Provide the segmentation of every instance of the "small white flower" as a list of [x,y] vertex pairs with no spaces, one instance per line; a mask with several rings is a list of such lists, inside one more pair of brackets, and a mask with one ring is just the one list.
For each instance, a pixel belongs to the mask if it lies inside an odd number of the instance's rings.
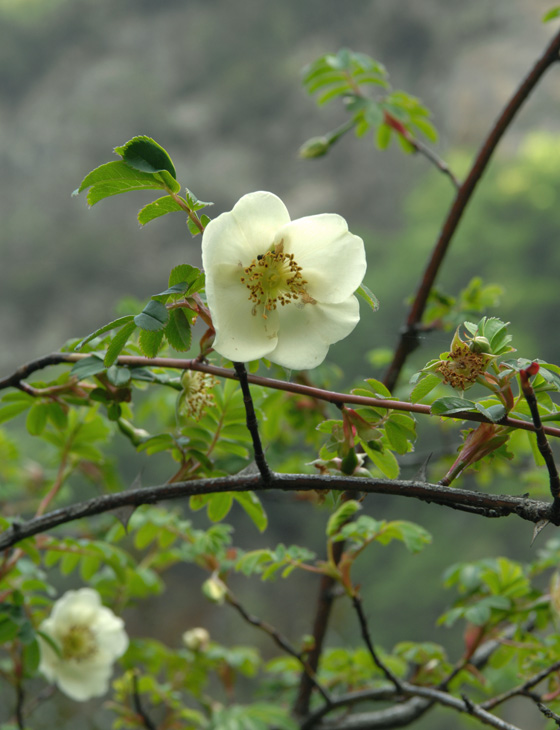
[[216,333],[214,350],[233,361],[249,361],[264,357],[287,368],[308,369],[319,365],[325,358],[330,345],[346,337],[359,322],[359,305],[354,293],[361,283],[366,270],[365,252],[362,239],[350,233],[345,220],[338,215],[328,214],[305,217],[292,221],[283,202],[271,192],[255,192],[243,196],[230,212],[223,213],[207,225],[202,240],[203,265],[206,273],[206,294]]
[[39,669],[49,681],[57,684],[61,691],[76,701],[82,701],[105,694],[108,689],[114,661],[124,654],[128,646],[128,637],[124,629],[124,622],[109,609],[103,606],[98,592],[90,588],[83,588],[76,591],[67,591],[54,605],[50,617],[41,623],[39,630],[49,636],[59,649],[59,656],[50,644],[39,636],[41,655]]

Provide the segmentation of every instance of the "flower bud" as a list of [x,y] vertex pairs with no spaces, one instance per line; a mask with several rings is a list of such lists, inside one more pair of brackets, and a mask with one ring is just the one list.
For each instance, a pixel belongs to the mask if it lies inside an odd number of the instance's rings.
[[485,337],[480,335],[474,337],[470,342],[469,346],[471,351],[477,353],[491,353],[491,348],[489,340]]
[[299,157],[306,159],[317,158],[325,155],[328,151],[330,147],[330,142],[328,138],[324,136],[314,137],[306,141],[299,149]]
[[196,652],[204,651],[207,649],[210,639],[210,634],[204,627],[198,627],[193,629],[185,631],[182,636],[182,640],[187,649]]
[[219,604],[223,604],[228,591],[227,586],[216,576],[212,576],[203,583],[202,587],[202,591],[207,598],[213,602]]

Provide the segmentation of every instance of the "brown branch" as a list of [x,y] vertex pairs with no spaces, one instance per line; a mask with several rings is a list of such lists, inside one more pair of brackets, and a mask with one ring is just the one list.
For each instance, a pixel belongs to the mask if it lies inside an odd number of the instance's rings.
[[[249,383],[298,395],[303,395],[336,405],[351,404],[402,411],[440,418],[486,423],[491,422],[480,413],[467,411],[433,416],[429,405],[383,398],[368,397],[326,390],[300,383],[291,382],[255,375],[248,374],[247,378]],[[118,357],[116,364],[133,368],[152,367],[199,371],[230,379],[239,379],[235,371],[202,362],[196,359],[186,359],[161,357],[125,356]],[[52,354],[31,362],[18,368],[14,373],[0,380],[0,390],[9,387],[17,387],[22,380],[34,372],[48,366],[65,363],[72,364],[92,355],[77,353],[52,353]],[[507,417],[499,421],[500,425],[535,432],[534,423],[513,418]],[[543,430],[547,435],[560,438],[560,428],[544,425]]]
[[466,208],[501,138],[512,122],[516,114],[549,67],[559,59],[560,43],[560,31],[554,37],[500,114],[478,153],[467,177],[459,189],[445,221],[424,273],[403,329],[391,363],[385,376],[384,383],[392,392],[408,355],[419,345],[417,329],[420,323],[432,288],[451,241]]
[[14,521],[9,528],[0,533],[0,550],[4,550],[31,536],[46,532],[58,526],[80,519],[112,511],[125,506],[135,507],[145,504],[154,504],[167,500],[184,499],[197,494],[221,493],[231,491],[262,491],[279,490],[289,492],[320,490],[348,491],[358,494],[364,493],[386,494],[413,498],[486,517],[497,518],[515,514],[522,519],[535,524],[545,520],[558,524],[551,504],[539,500],[505,495],[493,495],[415,481],[348,477],[343,476],[273,473],[270,483],[265,484],[260,475],[244,474],[143,487],[116,493],[104,494],[86,501],[70,505],[22,522]]
[[[308,662],[313,672],[317,672],[322,651],[335,594],[336,581],[330,576],[322,575],[319,588],[312,633],[314,643],[308,657]],[[308,714],[313,686],[309,676],[303,672],[300,682],[296,699],[294,705],[294,714],[300,718]],[[343,541],[333,544],[332,559],[336,565],[340,562],[344,546]]]

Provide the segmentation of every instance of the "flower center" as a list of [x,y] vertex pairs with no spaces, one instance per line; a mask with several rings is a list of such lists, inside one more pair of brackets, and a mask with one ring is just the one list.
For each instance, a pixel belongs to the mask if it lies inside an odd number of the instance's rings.
[[457,347],[449,353],[448,361],[442,361],[437,369],[444,378],[444,383],[451,385],[452,387],[464,390],[476,382],[478,376],[482,374],[486,367],[486,360],[483,355],[472,351],[467,347]]
[[301,299],[303,303],[314,303],[315,301],[306,291],[304,287],[307,282],[301,275],[302,269],[295,260],[293,254],[283,253],[283,240],[275,247],[260,255],[244,270],[245,276],[241,277],[241,282],[250,290],[249,299],[254,303],[253,312],[255,316],[257,308],[262,309],[263,318],[267,318],[266,312],[277,309],[278,303],[283,306],[293,301]]
[[74,625],[69,627],[61,640],[61,652],[64,660],[74,660],[79,662],[92,657],[97,652],[97,645],[94,634],[91,629],[86,626],[80,625]]

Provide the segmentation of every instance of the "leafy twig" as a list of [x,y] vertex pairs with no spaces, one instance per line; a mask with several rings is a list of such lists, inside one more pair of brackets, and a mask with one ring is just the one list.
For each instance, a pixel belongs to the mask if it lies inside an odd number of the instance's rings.
[[467,177],[459,189],[445,221],[424,273],[403,329],[391,363],[385,376],[385,384],[392,392],[408,356],[418,345],[418,329],[432,288],[451,241],[469,201],[491,158],[501,138],[510,125],[516,114],[549,67],[559,60],[560,31],[552,40],[505,107],[492,128],[477,155]]
[[[429,405],[383,398],[370,397],[331,391],[299,383],[286,381],[255,375],[248,374],[247,379],[249,383],[298,395],[303,395],[336,405],[345,404],[361,405],[433,416]],[[223,378],[238,379],[236,372],[228,369],[206,363],[196,359],[185,359],[160,357],[152,358],[123,355],[119,356],[115,364],[122,366],[139,367],[154,367],[205,372]],[[18,368],[14,373],[0,380],[0,390],[10,387],[18,387],[18,383],[36,371],[52,365],[63,363],[74,363],[91,356],[87,354],[75,353],[52,353],[52,354],[26,364]],[[462,411],[448,414],[442,414],[434,417],[474,422],[491,423],[488,419],[479,412]],[[500,425],[535,432],[535,427],[533,423],[509,417],[500,420]],[[547,435],[560,438],[560,428],[544,425],[543,430]]]

